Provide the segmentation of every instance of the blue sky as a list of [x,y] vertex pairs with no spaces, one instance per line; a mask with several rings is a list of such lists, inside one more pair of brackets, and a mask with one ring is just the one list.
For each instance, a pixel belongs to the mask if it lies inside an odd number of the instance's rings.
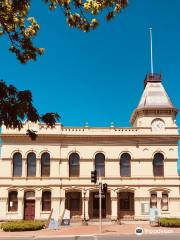
[[[171,99],[176,107],[180,108],[180,95],[178,91],[180,84],[180,33],[179,28],[180,16],[179,12],[180,6],[180,0],[174,0],[172,5],[168,0],[129,0],[129,7],[112,21],[107,23],[101,19],[101,24],[98,29],[89,33],[86,33],[70,29],[65,22],[64,17],[59,9],[51,13],[46,6],[40,1],[32,0],[31,16],[35,16],[41,27],[41,29],[35,41],[36,45],[45,48],[45,54],[35,62],[31,62],[22,66],[8,50],[9,44],[5,37],[1,37],[0,51],[1,65],[0,77],[7,82],[14,84],[20,89],[28,89],[32,90],[33,94],[34,103],[41,113],[52,111],[57,112],[62,116],[61,121],[64,125],[79,126],[83,126],[88,121],[90,126],[109,126],[111,121],[114,121],[116,126],[130,126],[129,122],[130,116],[133,110],[137,105],[143,90],[143,81],[146,73],[150,71],[149,27],[153,27],[154,51],[154,71],[163,73],[163,83]],[[180,126],[180,117],[179,115],[177,121]]]

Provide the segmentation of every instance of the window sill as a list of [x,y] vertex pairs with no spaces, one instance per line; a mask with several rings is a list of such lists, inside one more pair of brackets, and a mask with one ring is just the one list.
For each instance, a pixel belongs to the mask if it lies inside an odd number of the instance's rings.
[[170,211],[168,210],[161,210],[161,214],[170,214]]
[[52,212],[50,211],[40,211],[40,214],[50,214]]
[[17,211],[8,211],[6,212],[7,216],[9,214],[19,214],[19,212]]

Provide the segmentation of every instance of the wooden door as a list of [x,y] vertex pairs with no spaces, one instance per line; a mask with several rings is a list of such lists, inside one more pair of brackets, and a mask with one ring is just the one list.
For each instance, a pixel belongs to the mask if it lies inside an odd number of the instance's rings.
[[27,220],[34,220],[35,216],[35,200],[25,200],[24,207],[24,219]]

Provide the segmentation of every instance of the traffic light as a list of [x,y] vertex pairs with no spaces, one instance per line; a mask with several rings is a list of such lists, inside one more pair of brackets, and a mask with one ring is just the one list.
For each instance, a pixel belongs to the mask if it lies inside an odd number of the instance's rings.
[[103,193],[107,194],[105,193],[107,193],[108,186],[105,182],[103,185],[103,190],[102,188]]
[[92,183],[96,183],[97,181],[97,171],[95,170],[93,171],[91,171],[91,181]]

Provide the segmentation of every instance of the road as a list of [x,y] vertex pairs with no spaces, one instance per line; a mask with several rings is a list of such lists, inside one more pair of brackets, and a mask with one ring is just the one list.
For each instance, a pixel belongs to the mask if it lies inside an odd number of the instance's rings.
[[53,237],[47,238],[39,237],[35,238],[31,237],[25,238],[26,237],[10,238],[4,238],[6,237],[0,238],[0,240],[4,239],[3,240],[41,240],[179,240],[180,238],[180,234],[168,234],[164,235],[160,234],[156,235],[154,234],[150,235],[150,234],[148,235],[144,235],[140,237],[134,236],[136,235],[124,236],[110,236],[112,235],[104,236],[86,236],[64,237]]

